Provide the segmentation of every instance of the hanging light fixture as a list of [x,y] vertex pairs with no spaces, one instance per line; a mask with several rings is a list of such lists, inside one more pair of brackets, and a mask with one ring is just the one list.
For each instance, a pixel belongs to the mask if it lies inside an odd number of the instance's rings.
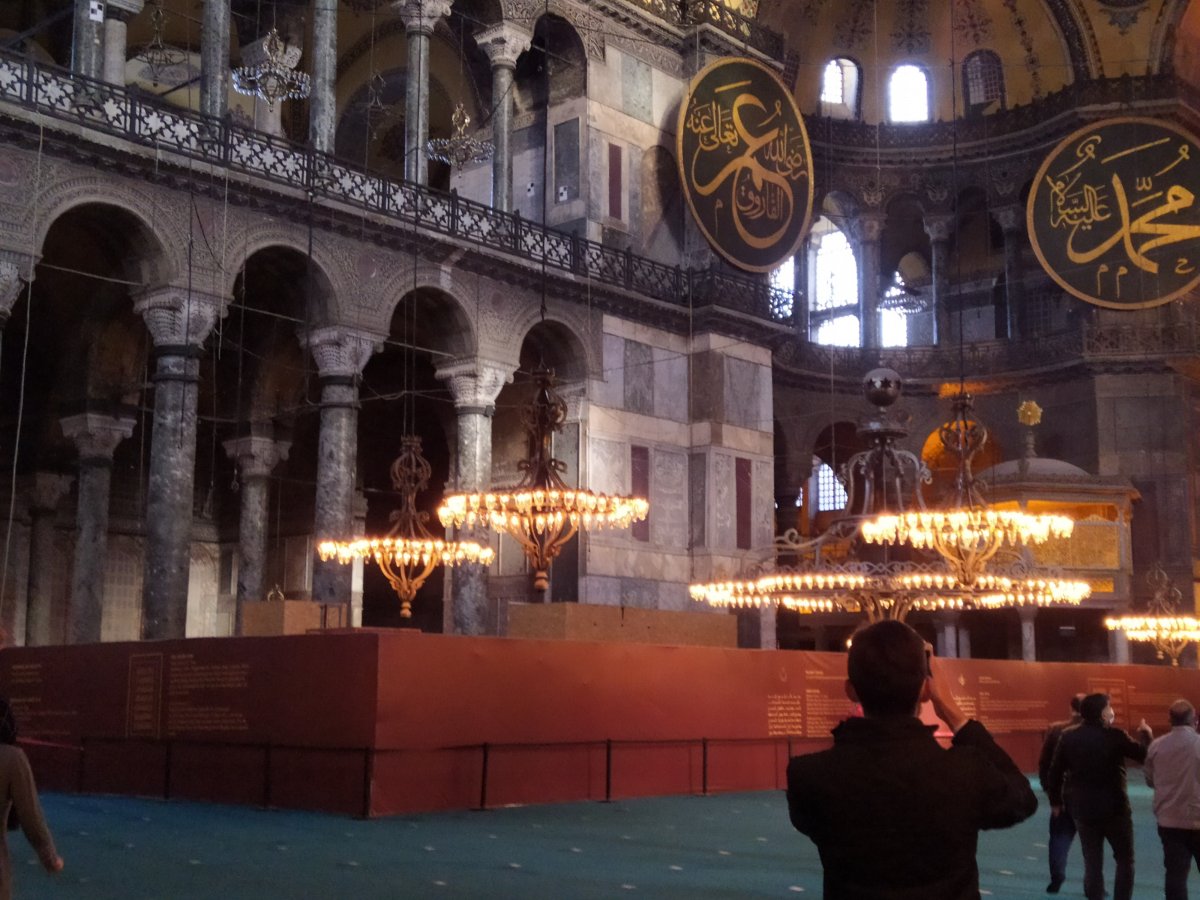
[[941,427],[939,435],[944,448],[957,458],[954,501],[944,508],[880,515],[862,524],[861,533],[864,540],[874,544],[908,544],[918,549],[932,549],[943,558],[960,584],[970,586],[984,573],[989,562],[1002,548],[1041,544],[1052,538],[1068,538],[1073,532],[1074,520],[1060,514],[1034,514],[1018,510],[1001,510],[988,507],[980,494],[972,473],[971,462],[988,440],[987,428],[974,417],[971,394],[963,392],[954,397],[954,418]]
[[528,434],[528,454],[517,466],[526,474],[517,485],[484,492],[452,494],[445,497],[438,511],[439,520],[447,527],[470,527],[481,524],[511,536],[519,543],[533,571],[535,591],[544,592],[549,586],[548,571],[552,562],[579,529],[625,528],[647,516],[649,505],[644,498],[609,495],[568,487],[560,476],[566,465],[553,457],[553,434],[560,430],[566,417],[566,403],[554,390],[554,372],[540,365],[533,373],[536,387],[532,402],[523,412],[523,423]]
[[[869,541],[867,526],[889,519],[907,523],[932,514],[925,506],[921,487],[932,479],[925,463],[913,453],[894,446],[908,431],[888,410],[900,396],[903,381],[894,370],[882,368],[869,371],[863,382],[864,396],[877,410],[859,424],[857,436],[869,446],[850,458],[839,475],[846,486],[848,515],[832,522],[825,532],[811,540],[802,540],[793,530],[775,541],[777,554],[800,561],[757,577],[691,585],[691,599],[726,608],[780,606],[804,613],[851,612],[872,621],[889,618],[904,620],[911,611],[986,609],[1001,607],[1077,605],[1091,594],[1088,582],[1058,578],[1050,573],[1031,574],[1018,565],[984,572],[978,558],[969,578],[963,576],[964,567],[945,554],[933,562],[890,558],[892,542]],[[849,560],[830,564],[821,558],[827,546],[838,546]],[[913,550],[937,549],[936,544],[913,544]],[[959,478],[963,490],[974,490],[972,481]],[[871,552],[884,554],[882,559],[866,559]],[[867,548],[866,543],[885,544],[880,549]]]
[[1189,645],[1200,641],[1200,619],[1182,614],[1181,603],[1182,595],[1159,564],[1147,574],[1147,581],[1154,592],[1144,613],[1105,618],[1105,625],[1110,630],[1123,632],[1130,641],[1149,643],[1155,647],[1157,659],[1170,658],[1172,666],[1178,666],[1180,657]]
[[490,142],[481,141],[466,134],[466,130],[471,120],[463,104],[459,101],[452,115],[453,132],[451,138],[435,138],[427,140],[427,153],[430,158],[447,164],[456,169],[468,163],[489,159],[492,155],[494,148]]
[[294,70],[301,56],[300,48],[289,47],[282,39],[277,29],[273,26],[262,40],[262,58],[258,63],[234,68],[232,74],[234,88],[240,93],[261,98],[272,108],[278,102],[290,99],[304,99],[310,95],[311,81],[309,74]]
[[448,540],[432,536],[424,524],[430,515],[416,507],[416,496],[428,487],[432,468],[421,452],[421,438],[415,435],[404,435],[401,439],[401,452],[391,465],[390,472],[392,484],[401,497],[401,506],[390,515],[392,527],[383,538],[364,538],[347,541],[324,541],[318,544],[318,554],[323,561],[334,559],[345,565],[359,559],[374,560],[401,601],[400,618],[412,618],[411,606],[416,594],[437,565],[451,567],[464,564],[489,565],[494,557],[493,549],[471,541]]
[[165,12],[161,0],[155,0],[151,10],[152,36],[150,41],[136,57],[145,63],[152,83],[158,85],[166,71],[185,62],[186,58],[182,52],[166,47],[163,36],[165,25]]

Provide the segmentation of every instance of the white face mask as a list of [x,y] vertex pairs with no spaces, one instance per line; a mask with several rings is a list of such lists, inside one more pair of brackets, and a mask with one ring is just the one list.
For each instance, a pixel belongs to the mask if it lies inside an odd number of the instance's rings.
[[1112,708],[1109,706],[1103,710],[1101,715],[1102,721],[1105,725],[1112,725],[1115,719],[1115,713]]

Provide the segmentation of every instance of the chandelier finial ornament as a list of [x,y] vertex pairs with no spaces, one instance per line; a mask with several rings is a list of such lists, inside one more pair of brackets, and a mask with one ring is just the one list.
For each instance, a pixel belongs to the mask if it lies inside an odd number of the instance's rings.
[[554,390],[554,372],[540,365],[534,372],[535,392],[531,405],[523,411],[522,420],[528,434],[528,455],[517,464],[523,476],[517,485],[484,492],[447,495],[438,510],[439,520],[447,527],[473,527],[480,523],[517,540],[532,568],[534,591],[544,592],[549,588],[549,566],[579,529],[625,528],[647,517],[649,506],[644,498],[603,494],[567,486],[562,477],[566,465],[553,457],[553,434],[561,429],[567,413],[566,403]]
[[1200,640],[1200,619],[1183,614],[1181,593],[1161,566],[1156,564],[1145,578],[1153,593],[1145,612],[1106,618],[1105,625],[1109,630],[1122,631],[1130,641],[1150,643],[1155,649],[1157,659],[1170,658],[1172,666],[1178,666],[1180,657],[1189,645]]
[[451,138],[436,138],[427,140],[427,153],[430,158],[447,164],[456,170],[468,163],[486,160],[492,156],[495,147],[489,142],[479,140],[466,134],[466,130],[471,120],[463,104],[459,101],[452,115],[453,132]]
[[425,526],[430,514],[417,508],[416,496],[427,488],[431,472],[430,464],[422,454],[420,436],[406,435],[401,438],[402,449],[390,468],[391,482],[401,498],[401,506],[390,515],[391,528],[385,537],[356,539],[351,541],[324,541],[317,546],[321,560],[335,559],[344,565],[358,559],[371,559],[378,565],[399,598],[401,618],[412,618],[411,606],[417,592],[437,565],[454,566],[464,564],[490,565],[495,551],[476,542],[447,540],[433,537]]
[[311,81],[309,74],[294,70],[301,56],[301,49],[286,44],[274,26],[265,37],[243,52],[244,65],[234,69],[232,74],[234,88],[240,93],[261,98],[272,108],[278,102],[290,99],[304,99],[310,95]]
[[[864,397],[878,409],[858,424],[857,436],[868,448],[852,456],[837,473],[847,489],[847,513],[815,538],[805,539],[793,529],[776,539],[777,557],[792,561],[760,577],[691,585],[691,599],[726,608],[779,606],[805,613],[841,611],[855,613],[872,622],[884,619],[904,620],[910,612],[1008,607],[1078,605],[1091,594],[1087,581],[1062,579],[1048,572],[1031,572],[1019,565],[985,571],[984,567],[1010,534],[1025,533],[1021,523],[1043,517],[985,509],[973,481],[969,461],[987,441],[986,429],[972,418],[970,400],[965,394],[955,406],[955,419],[942,428],[943,443],[960,457],[955,493],[969,504],[972,497],[978,505],[943,511],[927,510],[920,488],[932,479],[927,466],[917,455],[894,446],[908,431],[889,408],[900,396],[903,381],[894,370],[882,368],[869,371],[863,382]],[[940,558],[932,562],[889,558],[890,545],[909,541],[918,549],[936,549]],[[865,543],[882,544],[883,559],[865,559]],[[828,563],[825,553],[838,561]]]

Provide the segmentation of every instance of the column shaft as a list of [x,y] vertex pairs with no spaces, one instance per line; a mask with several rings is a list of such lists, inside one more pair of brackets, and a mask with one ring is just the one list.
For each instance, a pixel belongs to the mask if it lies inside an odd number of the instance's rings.
[[875,348],[880,345],[879,302],[880,271],[879,248],[879,240],[861,240],[858,249],[860,305],[860,323],[861,345],[866,348]]
[[105,19],[104,28],[104,46],[102,76],[103,81],[122,87],[125,83],[125,74],[127,43],[127,25],[123,18],[110,16]]
[[235,634],[241,634],[244,603],[264,600],[265,567],[267,548],[267,530],[269,515],[269,479],[262,475],[242,475],[240,494],[239,549],[239,563],[236,593],[236,613]]
[[67,640],[72,643],[91,643],[100,641],[103,612],[112,461],[108,459],[92,458],[79,461],[77,532],[67,626]]
[[511,134],[513,115],[512,89],[514,78],[514,69],[507,64],[493,65],[493,96],[496,100],[492,121],[493,125],[493,205],[496,210],[507,212],[512,212],[512,175]]
[[146,510],[146,550],[142,632],[145,639],[185,638],[193,512],[197,422],[198,364],[196,359],[169,351],[161,351],[157,361],[152,439]]
[[230,37],[230,0],[204,0],[201,33],[200,111],[207,115],[223,119],[227,113],[230,72],[229,45]]
[[1018,337],[1020,332],[1019,317],[1024,305],[1024,269],[1022,252],[1024,240],[1023,233],[1016,229],[1005,229],[1004,233],[1006,305],[1008,338]]
[[336,123],[335,85],[337,57],[337,3],[318,2],[313,5],[313,62],[312,83],[309,108],[309,135],[312,146],[320,152],[329,153],[333,152]]
[[[491,479],[492,459],[492,417],[486,410],[474,408],[458,408],[457,413],[457,486],[460,491],[486,490]],[[454,568],[452,579],[452,620],[455,633],[477,635],[488,633],[487,571],[483,566],[462,566]],[[465,527],[459,530],[459,537],[485,544],[491,539],[488,530],[481,527],[470,531]]]
[[419,27],[408,30],[408,78],[406,86],[405,152],[404,169],[406,180],[424,185],[428,183],[428,160],[425,146],[429,131],[429,33]]
[[54,528],[55,512],[51,509],[33,508],[31,512],[31,524],[27,605],[25,620],[25,644],[29,646],[41,646],[51,643],[51,602],[56,554],[54,544]]
[[[356,379],[345,375],[322,378],[320,427],[314,524],[315,540],[351,538],[357,444],[358,390]],[[328,604],[345,604],[348,611],[351,598],[351,569],[332,560],[325,562],[317,560],[314,565],[312,595],[314,600]]]
[[100,78],[103,58],[102,38],[103,34],[103,22],[92,20],[90,13],[90,0],[75,0],[74,11],[74,25],[71,69],[76,73],[95,79]]

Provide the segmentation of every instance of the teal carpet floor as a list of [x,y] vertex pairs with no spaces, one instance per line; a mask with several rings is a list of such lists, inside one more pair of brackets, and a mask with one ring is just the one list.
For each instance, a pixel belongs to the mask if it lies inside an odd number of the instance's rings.
[[[369,821],[314,814],[112,797],[45,794],[42,800],[67,868],[54,879],[43,874],[22,834],[10,834],[17,900],[254,900],[258,898],[376,900],[399,898],[752,898],[821,896],[821,869],[813,845],[789,827],[782,792],[573,804],[405,816]],[[1015,828],[981,835],[979,858],[983,896],[1002,898],[1046,897],[1046,811],[1045,801],[1033,819]],[[1161,854],[1146,787],[1131,787],[1136,830],[1137,898],[1161,898]],[[1082,863],[1075,844],[1062,897],[1081,897]],[[1200,897],[1200,876],[1192,872],[1192,897]],[[1111,857],[1105,871],[1111,888]]]

